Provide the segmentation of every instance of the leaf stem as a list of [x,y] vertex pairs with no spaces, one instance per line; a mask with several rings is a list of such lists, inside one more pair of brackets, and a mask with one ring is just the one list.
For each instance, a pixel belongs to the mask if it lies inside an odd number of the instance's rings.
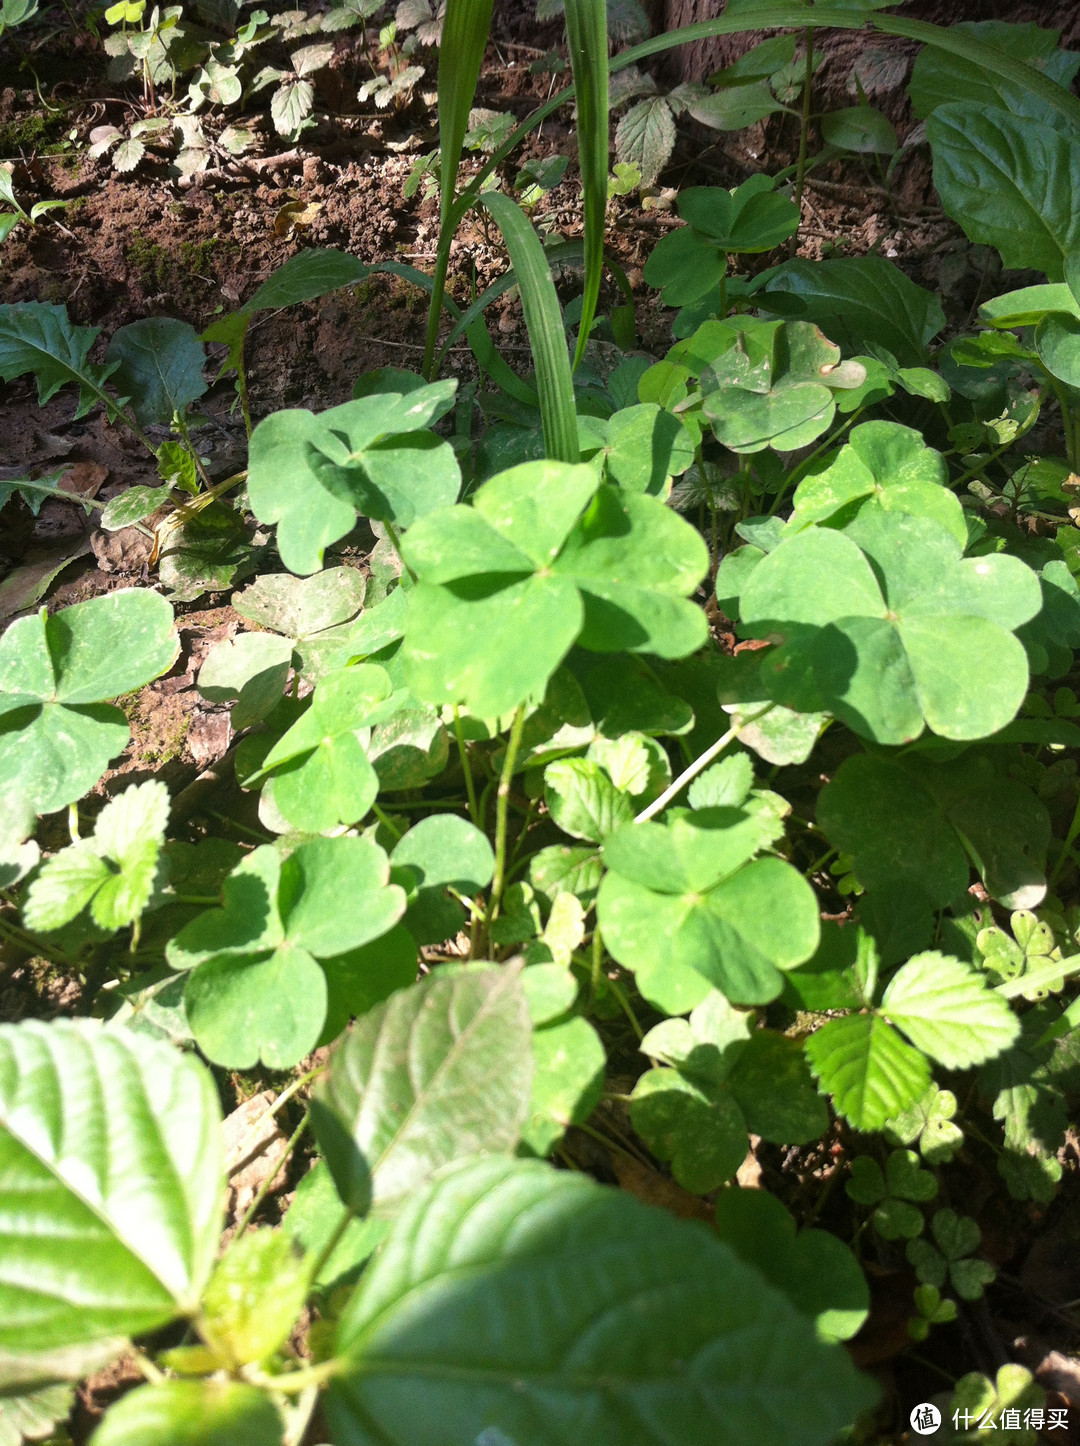
[[732,727],[682,772],[663,793],[635,817],[634,823],[644,822],[656,816],[735,739],[748,726],[765,715],[777,705],[773,701]]
[[490,895],[483,925],[483,936],[486,941],[491,925],[498,916],[506,873],[507,830],[509,807],[509,799],[513,774],[521,744],[525,721],[525,704],[520,704],[514,715],[497,790],[496,808],[495,861]]
[[294,1149],[310,1120],[310,1110],[305,1112],[276,1165],[263,1181],[242,1218],[233,1239],[237,1239],[242,1236],[261,1207],[274,1183],[292,1154]]
[[475,827],[482,829],[483,823],[479,808],[473,775],[462,728],[459,708],[456,703],[453,708],[453,727],[465,780],[470,816]]
[[636,1017],[629,1000],[625,992],[616,980],[608,978],[608,985],[612,993],[630,1022],[633,1030],[639,1041],[643,1040],[645,1033]]
[[287,1394],[299,1394],[314,1386],[320,1386],[344,1369],[345,1361],[339,1357],[278,1375],[272,1375],[262,1372],[246,1372],[246,1379],[252,1384],[271,1392]]

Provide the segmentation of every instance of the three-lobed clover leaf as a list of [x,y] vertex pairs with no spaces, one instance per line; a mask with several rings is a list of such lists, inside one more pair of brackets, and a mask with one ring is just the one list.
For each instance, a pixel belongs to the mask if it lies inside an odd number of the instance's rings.
[[719,991],[712,990],[686,1019],[668,1019],[650,1030],[642,1042],[642,1051],[663,1064],[638,1078],[630,1102],[632,1125],[659,1159],[671,1161],[674,1179],[686,1189],[696,1193],[708,1193],[733,1176],[746,1155],[750,1132],[777,1143],[794,1144],[817,1138],[827,1126],[827,1114],[813,1087],[797,1044],[769,1030],[752,1030],[753,1015],[734,1009]]
[[630,491],[665,497],[670,490],[670,479],[685,472],[694,461],[694,440],[679,418],[653,401],[619,409],[609,419],[582,413],[577,420],[582,459],[601,469],[605,480]]
[[920,1281],[941,1290],[948,1282],[962,1299],[975,1300],[981,1297],[985,1286],[993,1281],[997,1272],[989,1262],[974,1255],[982,1242],[978,1223],[970,1216],[958,1216],[952,1209],[944,1208],[935,1212],[930,1225],[934,1241],[912,1239],[907,1246],[907,1257]]
[[[184,991],[185,1010],[197,1043],[211,1061],[233,1068],[251,1068],[259,1059],[270,1068],[287,1068],[313,1049],[322,1033],[328,1010],[328,977],[318,960],[342,961],[389,933],[405,911],[405,891],[389,882],[389,862],[383,850],[368,838],[314,838],[283,859],[273,846],[261,846],[245,857],[224,882],[222,907],[206,911],[186,925],[168,944],[165,955],[174,970],[191,970]],[[369,967],[377,967],[378,960],[369,955]]]
[[849,1197],[859,1203],[875,1207],[872,1217],[875,1227],[885,1240],[913,1239],[922,1232],[924,1220],[919,1204],[933,1198],[938,1188],[935,1176],[920,1168],[917,1154],[912,1150],[897,1149],[890,1152],[883,1172],[877,1161],[870,1156],[860,1156],[851,1161],[850,1174],[845,1189]]
[[801,712],[829,710],[860,735],[888,745],[913,741],[927,728],[948,739],[969,740],[992,734],[1012,720],[1028,689],[1028,659],[1013,630],[1037,614],[1043,603],[1037,576],[1019,559],[1001,554],[963,558],[961,544],[953,534],[929,518],[888,511],[872,500],[840,531],[817,526],[787,538],[755,562],[741,586],[738,607],[745,632],[780,644],[762,663],[762,676],[778,701]]
[[939,1165],[949,1162],[963,1143],[963,1132],[954,1119],[958,1102],[953,1092],[931,1085],[925,1094],[905,1112],[888,1121],[885,1127],[886,1138],[893,1144],[911,1145],[917,1142],[920,1153],[930,1164]]
[[109,802],[98,817],[93,838],[77,842],[49,859],[29,888],[23,912],[24,921],[30,929],[49,931],[63,927],[88,906],[95,924],[111,931],[136,923],[154,892],[169,811],[169,796],[164,784],[155,779],[129,788]]
[[601,484],[591,466],[548,461],[523,464],[488,480],[470,502],[418,520],[403,540],[402,555],[418,581],[410,594],[403,655],[407,685],[416,696],[431,703],[465,703],[471,712],[486,717],[502,715],[540,694],[574,643],[594,652],[642,651],[675,658],[696,650],[707,636],[704,614],[688,600],[707,567],[707,551],[697,532],[657,499]]
[[303,833],[321,833],[340,824],[353,825],[369,811],[378,791],[378,778],[367,751],[371,728],[396,712],[402,700],[384,669],[371,663],[332,671],[317,685],[310,706],[265,755],[261,769],[245,781],[249,785],[269,776],[274,806],[288,824]]
[[954,958],[933,950],[914,956],[893,975],[877,1007],[829,1021],[806,1040],[804,1047],[812,1070],[823,1089],[832,1094],[835,1107],[857,1130],[874,1131],[912,1107],[930,1088],[929,1056],[947,1068],[961,1068],[984,1062],[1008,1049],[1019,1033],[1019,1021],[1000,994],[986,987],[985,977]]
[[885,510],[931,518],[955,536],[962,549],[967,544],[967,527],[959,498],[947,487],[948,469],[943,455],[924,443],[921,432],[889,421],[871,421],[853,428],[849,440],[823,470],[808,474],[797,486],[794,496],[795,508],[787,531],[792,534],[814,523],[829,521],[835,526],[849,519],[871,497]]
[[819,936],[818,908],[810,884],[789,864],[773,856],[755,860],[753,856],[781,835],[783,827],[769,808],[759,806],[753,810],[728,807],[676,812],[665,824],[644,822],[618,828],[605,839],[603,852],[608,871],[598,895],[599,924],[613,958],[635,972],[640,993],[668,1013],[680,1014],[702,1003],[711,984],[735,1004],[760,1004],[778,996],[784,982],[781,974],[813,955]]
[[357,514],[404,528],[423,515],[453,503],[460,489],[460,470],[451,446],[428,429],[451,406],[457,383],[451,380],[420,387],[406,393],[387,392],[364,396],[317,415],[302,409],[279,410],[259,423],[252,434],[249,459],[248,488],[253,512],[261,522],[278,524],[277,543],[282,559],[291,571],[308,575],[320,569],[324,549],[353,529]]
[[146,589],[128,589],[94,598],[48,616],[45,611],[14,621],[0,639],[0,793],[22,797],[38,813],[49,813],[79,799],[93,786],[129,740],[129,729],[123,711],[104,702],[140,687],[167,671],[179,651],[171,607],[162,597]]

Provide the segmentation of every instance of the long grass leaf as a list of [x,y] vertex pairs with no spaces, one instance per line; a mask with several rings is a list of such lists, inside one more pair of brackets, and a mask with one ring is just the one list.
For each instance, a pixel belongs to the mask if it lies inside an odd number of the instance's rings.
[[440,147],[440,244],[429,315],[423,370],[427,376],[433,361],[449,255],[449,239],[456,227],[454,204],[462,147],[475,95],[490,28],[493,0],[447,0],[439,53],[438,80],[438,100]]
[[566,0],[565,15],[571,64],[576,89],[578,154],[583,194],[585,272],[581,320],[573,364],[575,369],[582,359],[596,310],[603,272],[609,141],[608,41],[606,0]]
[[483,203],[503,235],[520,286],[523,308],[535,369],[547,457],[566,462],[579,462],[580,452],[572,378],[561,309],[546,254],[534,228],[521,208],[510,198],[496,191],[484,195]]

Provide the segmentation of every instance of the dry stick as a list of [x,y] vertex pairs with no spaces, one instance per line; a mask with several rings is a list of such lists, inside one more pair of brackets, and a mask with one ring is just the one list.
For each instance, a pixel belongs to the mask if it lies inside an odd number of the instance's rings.
[[661,795],[635,817],[634,823],[644,822],[656,816],[700,773],[748,726],[759,719],[777,705],[771,702],[732,727],[681,773]]

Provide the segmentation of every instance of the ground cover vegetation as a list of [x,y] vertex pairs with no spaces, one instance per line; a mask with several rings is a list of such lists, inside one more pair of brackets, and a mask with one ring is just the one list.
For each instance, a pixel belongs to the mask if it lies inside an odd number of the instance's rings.
[[[111,7],[108,52],[145,95],[188,87],[184,117],[98,137],[121,171],[179,131],[179,170],[209,164],[203,107],[273,86],[273,123],[300,135],[325,58],[313,34],[381,22],[379,106],[437,83],[439,146],[413,168],[440,203],[437,254],[431,273],[321,247],[302,250],[203,333],[155,314],[103,337],[54,300],[0,305],[0,377],[99,411],[154,457],[158,485],[130,488],[102,509],[104,530],[142,527],[153,542],[146,582],[55,610],[25,611],[0,636],[0,935],[11,952],[80,981],[79,1017],[0,1023],[0,1442],[64,1440],[76,1383],[119,1359],[143,1382],[116,1394],[92,1439],[99,1446],[756,1443],[757,1446],[897,1440],[897,1403],[858,1365],[873,1284],[887,1278],[904,1340],[929,1352],[967,1322],[996,1287],[993,1245],[972,1213],[1046,1210],[1072,1180],[1065,1149],[1080,1092],[1080,58],[1051,30],[994,22],[939,29],[874,5],[732,2],[720,19],[613,48],[604,0],[564,0],[571,83],[515,127],[474,107],[492,0],[404,5],[394,20],[364,0],[319,15]],[[944,342],[941,302],[884,256],[796,256],[817,37],[871,25],[922,44],[909,86],[947,215],[1009,268],[1041,273],[987,300]],[[258,315],[387,275],[427,294],[427,341],[420,367],[359,374],[351,401],[252,418],[248,333]],[[204,697],[231,704],[230,754],[249,811],[200,829],[152,769],[102,802],[92,792],[130,739],[124,701],[174,666],[176,607],[224,591],[247,626],[205,657]],[[660,359],[637,349],[633,287],[604,246],[611,196],[649,190],[685,111],[720,131],[788,108],[801,125],[797,161],[734,187],[686,185],[643,279],[672,310],[673,345]],[[303,1111],[276,1169],[306,1163],[282,1220],[267,1203],[272,1175],[222,1240],[226,1179],[222,1090],[244,1077],[278,1082],[253,1132],[293,1100]],[[1020,1364],[935,1386],[945,1438],[1033,1443],[1052,1414],[1045,1391]],[[575,104],[582,240],[542,239],[528,213],[566,164],[533,160],[499,183],[514,148],[559,107]],[[199,405],[213,345],[249,437],[246,467],[218,483],[205,474]],[[705,35],[771,32],[711,83],[665,91],[640,68],[651,56]],[[506,248],[509,270],[466,306],[447,291],[452,240],[475,209]],[[899,143],[863,94],[822,124],[826,158],[843,151],[885,170]],[[527,327],[531,369],[513,369],[484,316],[516,287]],[[0,170],[1,230],[50,221]],[[34,512],[59,493],[56,473],[0,482]],[[375,543],[362,570],[334,549],[363,525]],[[441,377],[448,352],[464,339],[476,380]],[[611,6],[611,34],[634,38],[638,6]],[[4,0],[12,34],[34,8]]]

